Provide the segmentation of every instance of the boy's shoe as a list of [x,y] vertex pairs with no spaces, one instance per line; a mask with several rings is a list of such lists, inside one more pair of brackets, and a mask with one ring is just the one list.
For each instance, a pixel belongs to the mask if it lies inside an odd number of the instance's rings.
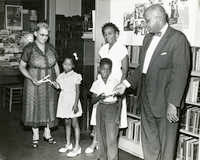
[[74,150],[74,149],[68,153],[67,154],[68,157],[74,157],[80,154],[81,154],[81,147],[78,149]]
[[61,153],[65,153],[67,151],[72,149],[73,148],[72,144],[68,145],[64,145],[66,146],[60,148],[58,151]]

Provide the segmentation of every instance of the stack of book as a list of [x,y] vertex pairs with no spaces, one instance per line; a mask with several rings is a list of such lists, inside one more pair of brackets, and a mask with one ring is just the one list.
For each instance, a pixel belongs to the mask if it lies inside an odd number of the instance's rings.
[[137,96],[136,96],[133,94],[129,94],[126,96],[127,102],[127,112],[132,114],[137,115],[139,116],[140,114],[140,110],[137,104]]

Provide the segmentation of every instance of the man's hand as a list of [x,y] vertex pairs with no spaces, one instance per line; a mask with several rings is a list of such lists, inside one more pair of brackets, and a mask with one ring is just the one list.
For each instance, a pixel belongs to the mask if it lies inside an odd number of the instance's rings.
[[167,112],[167,118],[170,123],[174,123],[178,121],[179,120],[178,115],[177,109],[175,105],[169,103],[168,105]]
[[117,94],[115,95],[120,95],[124,94],[125,91],[127,87],[122,83],[120,83],[116,86],[115,87],[113,91],[115,93]]

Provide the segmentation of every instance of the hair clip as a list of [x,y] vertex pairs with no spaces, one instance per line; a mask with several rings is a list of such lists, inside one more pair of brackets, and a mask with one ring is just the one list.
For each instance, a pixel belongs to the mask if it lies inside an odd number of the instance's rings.
[[76,54],[74,51],[73,56],[74,56],[76,61],[78,60],[77,52]]

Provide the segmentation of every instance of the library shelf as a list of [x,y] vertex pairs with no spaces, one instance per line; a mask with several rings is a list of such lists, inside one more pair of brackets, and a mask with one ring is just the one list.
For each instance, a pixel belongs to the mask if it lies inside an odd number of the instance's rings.
[[183,129],[180,129],[179,132],[183,134],[185,134],[191,136],[195,138],[200,138],[200,135],[196,134],[193,133]]
[[141,117],[132,113],[129,113],[128,111],[127,116],[140,120],[141,118]]
[[140,158],[144,159],[143,155],[142,146],[143,145],[135,143],[133,140],[131,140],[124,136],[120,136],[119,141],[119,148],[131,154]]

